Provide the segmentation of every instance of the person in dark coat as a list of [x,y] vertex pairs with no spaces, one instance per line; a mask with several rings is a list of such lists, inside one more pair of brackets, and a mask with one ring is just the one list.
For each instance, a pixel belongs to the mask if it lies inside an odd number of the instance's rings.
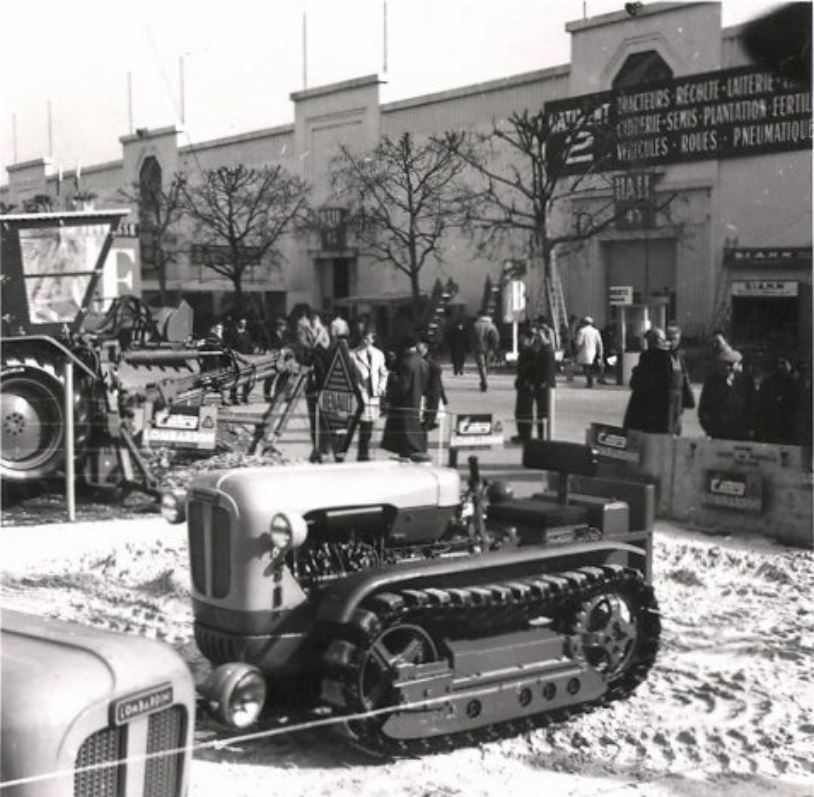
[[754,382],[742,369],[742,354],[727,345],[718,353],[718,368],[706,377],[699,400],[698,413],[699,421],[705,433],[713,438],[732,440],[749,440],[752,436],[752,426],[755,397]]
[[405,349],[389,376],[387,390],[387,418],[380,448],[417,461],[428,461],[426,433],[421,424],[421,404],[429,384],[429,367],[419,351],[417,337],[413,334],[408,334],[405,339]]
[[453,375],[463,375],[467,349],[467,335],[465,330],[463,321],[458,321],[449,330],[447,334],[447,344],[449,349],[451,362],[453,367]]
[[797,444],[795,429],[797,413],[796,403],[798,388],[790,359],[781,355],[777,361],[775,370],[762,380],[757,396],[757,409],[755,417],[755,437],[757,441],[789,445]]
[[623,425],[626,429],[638,430],[643,432],[665,434],[674,433],[671,423],[670,400],[673,365],[665,334],[662,329],[652,328],[645,335],[646,348],[640,355],[638,363],[633,370],[630,382],[631,394],[625,414]]
[[424,411],[422,421],[422,427],[428,432],[438,427],[437,418],[438,411],[442,401],[444,405],[448,403],[444,388],[442,377],[442,368],[437,356],[436,347],[425,340],[419,344],[419,350],[428,365],[428,382],[424,405]]
[[525,337],[524,344],[519,352],[517,368],[515,417],[517,426],[517,435],[512,438],[513,442],[525,443],[531,439],[534,425],[534,413],[536,408],[537,437],[543,440],[543,419],[548,417],[550,390],[556,389],[556,364],[553,346],[545,328],[534,326]]
[[[253,351],[253,339],[248,327],[248,323],[246,317],[241,317],[238,321],[233,332],[230,345],[234,352],[238,354],[251,354]],[[248,404],[250,393],[253,385],[251,379],[247,379],[242,386],[240,400],[244,404]],[[235,383],[230,390],[230,400],[232,404],[238,404],[238,398],[237,387]]]
[[676,324],[669,324],[666,334],[672,369],[670,378],[669,413],[668,427],[671,434],[680,435],[682,428],[682,414],[685,409],[694,409],[696,405],[689,376],[683,354],[680,349],[681,337],[681,328]]

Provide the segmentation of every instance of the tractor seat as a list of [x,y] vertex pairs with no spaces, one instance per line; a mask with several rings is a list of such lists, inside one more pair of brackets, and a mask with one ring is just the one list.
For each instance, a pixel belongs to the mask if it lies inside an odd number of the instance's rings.
[[562,504],[555,500],[533,499],[516,499],[490,504],[487,509],[487,520],[503,524],[511,524],[523,528],[543,530],[563,526],[585,525],[588,521],[587,511],[584,507],[566,504]]

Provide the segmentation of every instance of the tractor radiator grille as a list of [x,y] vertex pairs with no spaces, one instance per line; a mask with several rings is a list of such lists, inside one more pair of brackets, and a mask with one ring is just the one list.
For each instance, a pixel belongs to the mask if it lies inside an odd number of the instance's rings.
[[145,718],[147,723],[146,749],[131,749],[128,745],[128,726],[104,729],[89,736],[80,747],[75,766],[76,770],[89,769],[74,773],[74,797],[124,797],[128,756],[136,758],[165,751],[180,751],[161,756],[149,757],[143,760],[144,774],[144,787],[141,797],[178,797],[183,773],[184,757],[183,749],[186,732],[186,712],[182,706],[172,706]]
[[179,752],[148,758],[146,762],[143,797],[176,797],[180,785],[183,766],[183,752],[179,749],[184,745],[185,729],[185,711],[179,706],[174,706],[149,716],[147,747],[147,754],[154,754],[166,750],[178,750]]
[[188,503],[188,531],[192,582],[196,590],[201,594],[216,598],[225,598],[230,591],[231,562],[230,514],[223,508],[215,505],[208,501],[193,500]]
[[116,762],[124,758],[125,727],[100,730],[87,738],[80,748],[76,760],[76,769],[81,770],[87,767],[94,767],[85,771],[79,771],[74,774],[74,797],[118,797],[124,793],[124,772],[126,765],[122,763],[113,763],[109,766],[100,766],[107,763]]

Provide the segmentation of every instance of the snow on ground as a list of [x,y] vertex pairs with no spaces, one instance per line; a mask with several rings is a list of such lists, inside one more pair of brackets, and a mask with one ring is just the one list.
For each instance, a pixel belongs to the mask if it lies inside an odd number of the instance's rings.
[[[193,765],[190,797],[273,794],[277,797],[312,795],[404,796],[531,794],[586,796],[591,795],[810,795],[814,794],[814,689],[811,663],[814,646],[814,553],[783,548],[764,541],[706,537],[660,523],[656,534],[654,583],[663,614],[662,647],[651,676],[629,700],[558,726],[470,749],[393,762],[370,761],[323,731],[288,733],[259,741],[231,743],[224,749],[201,748]],[[192,636],[184,527],[171,527],[156,518],[82,524],[67,531],[65,526],[5,528],[0,533],[0,599],[2,606],[165,640],[197,667],[201,663]],[[202,745],[225,736],[206,721],[200,722],[195,741]]]

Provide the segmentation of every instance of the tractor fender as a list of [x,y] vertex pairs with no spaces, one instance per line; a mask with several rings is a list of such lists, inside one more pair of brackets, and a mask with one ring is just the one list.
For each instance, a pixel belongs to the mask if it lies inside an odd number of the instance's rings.
[[446,586],[461,586],[522,578],[548,572],[564,571],[588,565],[620,564],[646,573],[652,536],[648,534],[644,547],[613,541],[586,542],[548,548],[532,547],[469,556],[431,559],[394,565],[361,572],[337,581],[323,592],[317,612],[317,622],[329,625],[342,625],[349,622],[354,612],[366,598],[378,592],[437,585]]
[[8,338],[3,338],[2,345],[4,358],[13,359],[24,353],[34,350],[39,353],[44,353],[50,349],[59,359],[65,362],[70,361],[89,377],[94,380],[98,380],[97,374],[84,362],[80,359],[68,348],[55,338],[43,335],[33,335]]

